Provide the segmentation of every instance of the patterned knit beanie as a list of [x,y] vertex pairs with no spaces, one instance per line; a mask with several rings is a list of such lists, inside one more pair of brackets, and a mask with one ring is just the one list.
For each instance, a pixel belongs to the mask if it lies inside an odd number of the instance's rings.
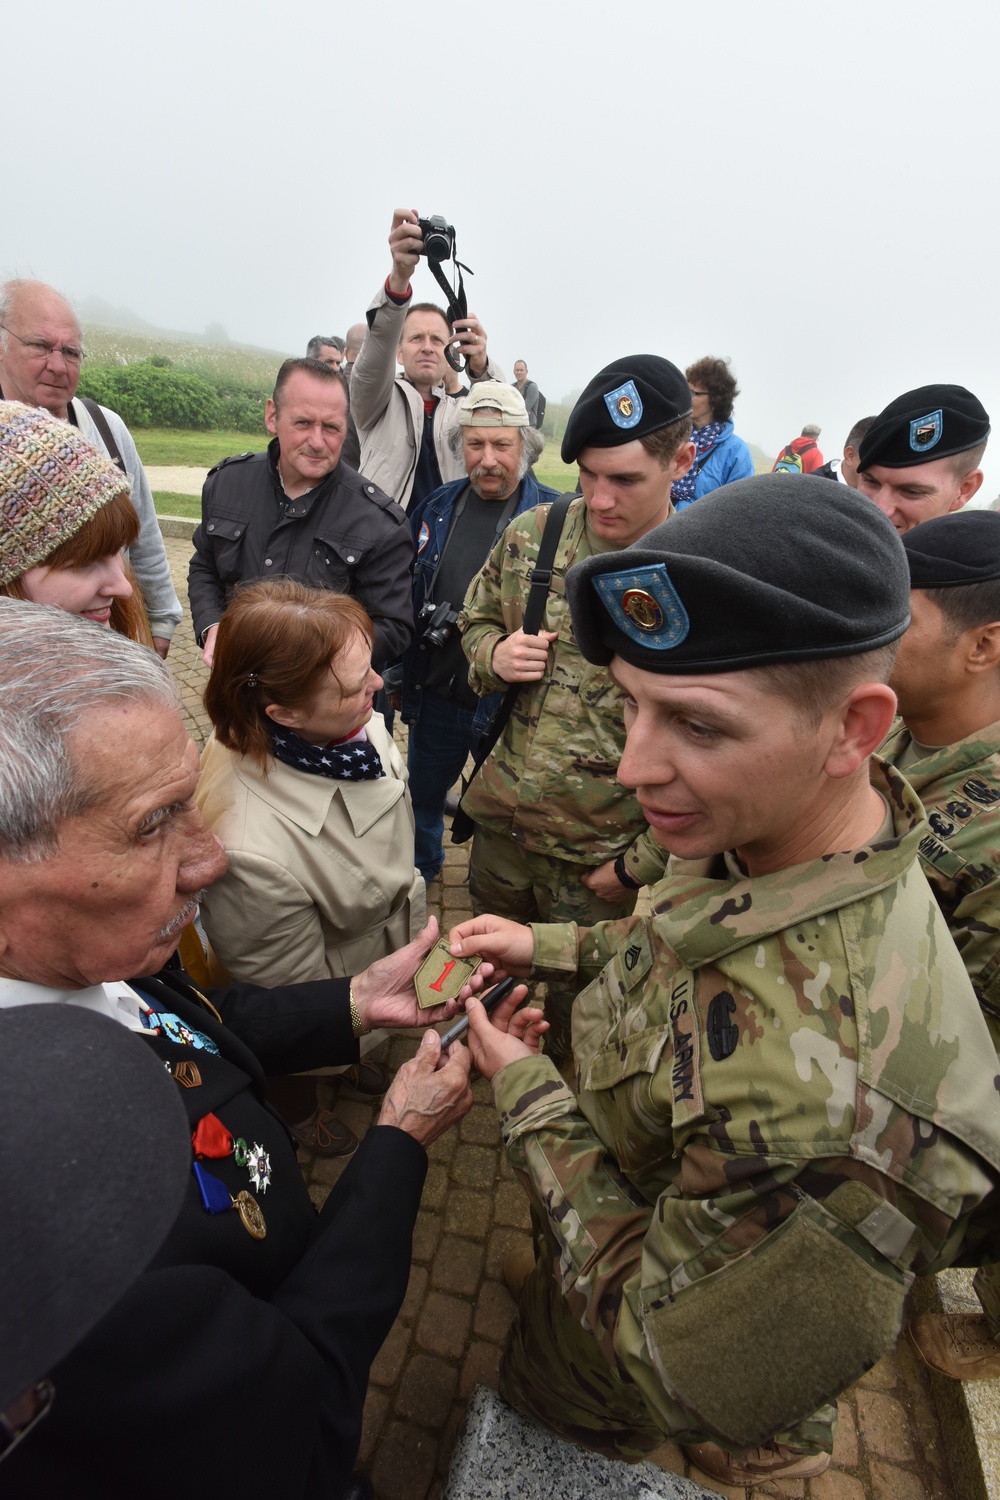
[[55,418],[45,410],[13,402],[0,402],[0,584],[7,584],[47,558],[118,494],[131,492],[129,479],[103,454],[93,447],[72,424]]

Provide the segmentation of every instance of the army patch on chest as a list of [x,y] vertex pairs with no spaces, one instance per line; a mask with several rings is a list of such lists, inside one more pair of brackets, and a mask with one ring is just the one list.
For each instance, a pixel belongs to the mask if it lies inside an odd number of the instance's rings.
[[714,996],[708,1007],[707,1037],[711,1054],[715,1061],[721,1061],[732,1055],[739,1043],[739,1029],[732,1019],[736,1009],[736,1003],[732,995],[727,991],[721,991]]
[[652,965],[652,949],[645,926],[640,926],[630,933],[615,955],[620,965],[620,977],[624,989],[628,991],[634,988],[645,979]]
[[671,1091],[675,1118],[678,1113],[700,1115],[703,1110],[700,1070],[697,1016],[694,1006],[694,993],[689,977],[685,975],[675,984],[671,993],[669,1014],[672,1046]]

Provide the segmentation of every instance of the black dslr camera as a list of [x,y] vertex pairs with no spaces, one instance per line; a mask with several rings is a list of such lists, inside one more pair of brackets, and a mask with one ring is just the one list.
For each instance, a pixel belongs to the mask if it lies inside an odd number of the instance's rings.
[[421,643],[426,646],[440,647],[448,640],[460,614],[447,602],[437,605],[429,600],[423,604],[418,617],[418,623],[422,626]]
[[440,215],[432,215],[426,219],[418,218],[418,225],[423,236],[423,253],[429,261],[439,263],[452,259],[455,253],[456,237],[455,229]]

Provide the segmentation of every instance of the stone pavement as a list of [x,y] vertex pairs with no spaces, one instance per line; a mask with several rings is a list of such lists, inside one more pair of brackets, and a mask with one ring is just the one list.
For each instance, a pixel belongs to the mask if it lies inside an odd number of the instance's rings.
[[[459,1126],[431,1146],[429,1170],[414,1237],[412,1270],[405,1303],[372,1369],[359,1464],[372,1478],[377,1500],[436,1500],[442,1489],[456,1435],[475,1385],[496,1388],[501,1349],[515,1307],[502,1281],[501,1263],[508,1250],[529,1243],[527,1200],[505,1161],[489,1087],[481,1078],[474,1085],[475,1106]],[[943,1440],[925,1372],[904,1342],[843,1396],[834,1467],[818,1480],[763,1483],[751,1489],[714,1485],[714,1492],[740,1500],[782,1495],[807,1500],[974,1500],[971,1491],[952,1483],[948,1466],[949,1445]],[[182,688],[186,721],[199,745],[205,739],[206,719],[199,699],[206,675],[185,613],[168,660]],[[428,890],[428,907],[446,927],[469,915],[466,848],[449,846],[444,871]],[[346,1163],[301,1155],[303,1172],[314,1201],[321,1205]],[[180,598],[185,599],[189,540],[168,536],[166,544]],[[370,1105],[346,1101],[336,1105],[338,1114],[360,1137],[377,1113]],[[372,1053],[394,1068],[415,1051],[417,1040],[399,1035]],[[662,1466],[713,1487],[670,1443],[656,1454]]]

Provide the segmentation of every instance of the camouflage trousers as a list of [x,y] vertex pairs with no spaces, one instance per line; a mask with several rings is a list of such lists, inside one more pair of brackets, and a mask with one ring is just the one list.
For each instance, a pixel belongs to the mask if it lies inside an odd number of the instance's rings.
[[[500,1370],[500,1393],[514,1408],[568,1440],[615,1458],[638,1463],[666,1440],[691,1443],[718,1439],[694,1426],[692,1417],[676,1402],[673,1417],[655,1422],[636,1385],[614,1371],[600,1354],[596,1341],[572,1314],[560,1289],[558,1248],[533,1205],[532,1214],[536,1265],[520,1293],[517,1316],[509,1334]],[[837,1420],[836,1405],[827,1405],[789,1431],[774,1435],[774,1439],[803,1453],[832,1452]]]
[[[595,895],[582,881],[590,866],[524,850],[507,835],[476,826],[470,856],[469,885],[473,914],[491,913],[520,923],[574,921],[586,927],[600,921],[631,915],[638,892],[627,892],[619,902],[608,902]],[[546,1039],[546,1051],[559,1060],[570,1056],[570,1018],[573,1003],[579,988],[575,980],[547,980],[546,1016],[551,1028]]]
[[991,1336],[1000,1344],[1000,1262],[979,1267],[975,1275],[973,1285],[987,1319]]

